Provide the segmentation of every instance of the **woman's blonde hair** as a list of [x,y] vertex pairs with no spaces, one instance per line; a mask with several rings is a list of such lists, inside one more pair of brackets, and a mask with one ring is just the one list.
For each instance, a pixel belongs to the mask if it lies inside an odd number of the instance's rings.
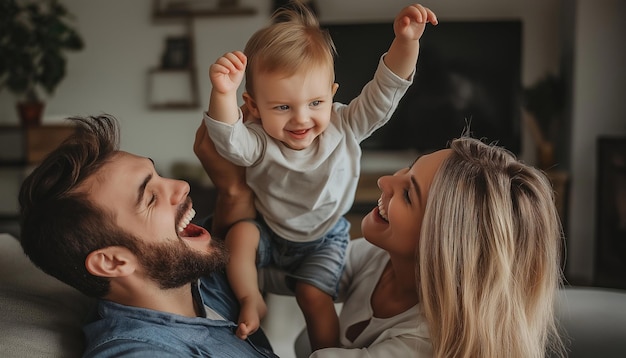
[[302,69],[315,69],[325,66],[329,69],[331,84],[334,80],[334,58],[336,51],[333,41],[327,31],[321,28],[316,17],[305,5],[298,1],[291,1],[287,6],[280,8],[274,12],[270,25],[254,33],[247,43],[244,52],[247,57],[248,62],[246,74],[246,90],[249,94],[254,95],[253,89],[254,85],[254,75],[263,72],[270,73],[279,72],[289,76]]
[[550,182],[542,172],[520,162],[509,152],[502,148],[465,137],[451,142],[452,152],[439,169],[431,187],[420,238],[417,271],[418,285],[436,357],[544,357],[548,349],[562,355],[562,345],[556,328],[554,310],[555,298],[562,281],[561,266],[562,232]]

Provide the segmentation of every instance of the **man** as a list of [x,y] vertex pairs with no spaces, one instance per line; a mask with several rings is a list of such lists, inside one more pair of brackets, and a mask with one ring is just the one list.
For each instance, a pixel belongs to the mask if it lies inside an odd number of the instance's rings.
[[19,197],[22,218],[21,245],[31,260],[44,271],[88,295],[100,298],[95,320],[84,327],[87,357],[139,356],[164,357],[210,356],[229,357],[275,357],[263,333],[244,341],[234,336],[237,302],[229,289],[221,269],[226,259],[222,246],[204,228],[190,223],[195,213],[189,196],[189,186],[186,182],[164,178],[158,175],[151,160],[118,150],[119,137],[117,120],[110,116],[71,118],[77,125],[76,133],[45,159],[22,184]]

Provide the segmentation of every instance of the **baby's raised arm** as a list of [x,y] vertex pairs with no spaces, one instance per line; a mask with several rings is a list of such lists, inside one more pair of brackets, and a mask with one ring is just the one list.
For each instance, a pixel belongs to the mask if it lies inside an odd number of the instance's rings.
[[437,17],[430,9],[418,4],[414,4],[403,8],[396,17],[393,23],[395,38],[384,58],[384,62],[388,68],[401,78],[408,79],[415,69],[419,52],[419,41],[425,29],[427,22],[436,25],[438,22]]
[[237,94],[237,90],[243,79],[247,63],[247,58],[241,51],[233,51],[225,54],[209,67],[209,75],[212,85],[209,105],[207,114],[212,118],[218,121],[230,124],[235,123],[239,116],[238,111]]

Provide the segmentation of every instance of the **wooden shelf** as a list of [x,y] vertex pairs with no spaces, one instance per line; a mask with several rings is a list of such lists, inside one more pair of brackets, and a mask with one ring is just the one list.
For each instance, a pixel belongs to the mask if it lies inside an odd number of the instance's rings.
[[39,163],[44,157],[61,144],[75,130],[72,125],[56,124],[51,125],[29,126],[27,127],[17,126],[0,126],[0,138],[12,148],[3,148],[3,153],[0,157],[0,166],[5,167],[25,166]]
[[156,20],[179,19],[189,18],[193,17],[197,18],[206,17],[221,17],[244,16],[251,16],[257,14],[257,9],[251,7],[231,6],[219,3],[223,1],[219,1],[212,7],[204,6],[200,7],[188,1],[183,0],[173,1],[153,0],[152,11],[152,17]]
[[[252,7],[225,6],[235,2],[221,0],[216,2],[215,8],[209,8],[194,6],[194,2],[182,0],[173,1],[153,0],[152,7],[152,20],[157,21],[167,21],[180,22],[185,27],[185,35],[167,39],[165,51],[161,63],[161,67],[148,70],[147,81],[147,97],[148,107],[152,110],[164,110],[197,109],[200,103],[197,79],[193,20],[198,18],[217,17],[250,16],[257,14],[257,9]],[[168,77],[180,88],[181,92],[166,92],[171,88],[168,82],[162,83],[159,78]],[[169,61],[178,64],[182,62],[183,66],[170,68],[166,66]],[[181,84],[183,80],[187,84]],[[175,94],[183,94],[181,97]]]
[[200,10],[188,9],[155,10],[153,13],[153,18],[157,20],[162,19],[178,19],[188,17],[194,17],[198,18],[205,17],[216,17],[249,16],[255,15],[258,11],[256,9],[252,8],[232,7],[234,8],[224,8]]
[[26,161],[30,164],[37,164],[47,156],[51,151],[55,149],[69,136],[74,133],[75,129],[72,125],[42,125],[40,126],[34,126],[26,129]]
[[[183,68],[153,68],[148,71],[147,85],[148,95],[148,107],[152,110],[169,110],[192,109],[197,109],[200,104],[197,80],[196,75],[196,70],[194,66]],[[161,90],[170,90],[169,86],[174,84],[178,86],[178,90],[173,90],[174,93],[158,92]],[[169,84],[166,87],[163,83],[159,83],[159,77],[166,76],[165,81]],[[182,97],[178,95],[182,93]]]
[[176,68],[155,67],[150,69],[147,71],[151,74],[162,73],[187,73],[191,71],[195,71],[195,68],[190,67]]
[[36,126],[0,125],[0,179],[2,179],[2,186],[0,190],[0,221],[12,222],[19,218],[17,196],[21,183],[32,170],[37,165],[51,152],[55,149],[69,136],[76,131],[72,124],[48,124]]
[[191,103],[183,102],[167,102],[163,103],[155,104],[150,105],[150,109],[155,110],[166,110],[187,109],[196,109],[200,106],[196,103],[189,102]]

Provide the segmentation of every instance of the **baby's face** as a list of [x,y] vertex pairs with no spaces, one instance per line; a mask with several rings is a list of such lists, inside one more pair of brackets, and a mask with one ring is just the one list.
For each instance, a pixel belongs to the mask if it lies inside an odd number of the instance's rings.
[[330,68],[321,67],[311,70],[301,71],[289,76],[279,72],[269,73],[258,73],[255,77],[255,96],[254,101],[259,113],[264,130],[272,137],[280,141],[290,148],[296,150],[307,148],[328,126],[331,116],[333,97],[339,85],[333,83],[333,75]]

